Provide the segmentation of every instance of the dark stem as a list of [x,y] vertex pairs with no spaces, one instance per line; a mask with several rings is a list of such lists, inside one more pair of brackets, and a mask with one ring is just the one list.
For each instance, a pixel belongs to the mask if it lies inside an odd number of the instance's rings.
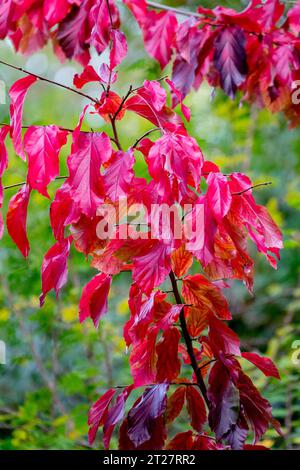
[[93,102],[98,104],[98,100],[88,95],[73,88],[54,81],[46,78],[44,77],[28,71],[21,67],[16,66],[0,60],[0,64],[1,64],[19,71],[26,74],[34,77],[38,79],[39,80],[49,83],[67,90],[77,94]]
[[[202,394],[208,408],[210,408],[210,403],[207,394],[207,390],[199,367],[194,353],[192,341],[188,331],[184,313],[184,307],[182,307],[179,317],[180,323],[181,328],[183,337],[186,344],[188,354],[190,358],[192,367],[194,371],[197,380],[197,384]],[[176,278],[172,270],[169,275],[171,282],[174,295],[177,305],[183,304],[178,288]]]
[[260,187],[267,186],[272,184],[272,182],[263,182],[265,183],[261,183],[254,185],[239,192],[231,193],[233,197],[234,196],[238,196],[243,194],[253,189],[259,188]]
[[157,131],[161,131],[160,130],[157,126],[156,128],[151,129],[143,134],[141,137],[136,140],[133,146],[133,148],[136,148],[138,146],[139,142],[152,133]]
[[[5,186],[4,185],[3,190],[6,190],[22,186],[26,184],[26,182],[24,181],[22,182],[16,183],[11,185]],[[55,180],[59,180],[66,179],[69,177],[67,176],[59,176],[55,178]]]
[[114,141],[116,145],[119,150],[122,150],[122,148],[118,135],[115,119],[110,114],[110,120],[114,136]]
[[177,14],[190,17],[194,17],[203,18],[203,14],[202,16],[201,14],[196,12],[192,12],[178,8],[173,7],[166,5],[161,4],[156,2],[148,1],[147,0],[147,5],[155,9],[163,10],[167,11],[171,11]]

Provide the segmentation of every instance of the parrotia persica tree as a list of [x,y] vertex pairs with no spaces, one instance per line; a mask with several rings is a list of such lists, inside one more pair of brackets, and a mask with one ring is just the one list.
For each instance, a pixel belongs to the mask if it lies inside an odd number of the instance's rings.
[[[26,233],[27,206],[32,190],[48,197],[47,186],[55,179],[63,179],[50,206],[50,222],[56,242],[45,255],[42,265],[42,306],[48,292],[54,289],[57,295],[67,281],[68,259],[71,245],[89,259],[98,272],[83,289],[79,305],[79,321],[91,319],[97,328],[107,309],[109,289],[115,275],[123,271],[131,271],[132,283],[129,293],[130,317],[123,328],[128,351],[133,384],[108,390],[91,407],[88,419],[90,444],[94,441],[98,428],[103,427],[103,443],[108,449],[112,433],[119,426],[119,449],[260,449],[259,440],[270,425],[280,432],[280,425],[273,419],[271,407],[242,369],[242,359],[249,361],[266,375],[279,378],[278,370],[271,360],[255,353],[241,352],[238,337],[228,325],[231,315],[224,293],[232,279],[242,281],[251,293],[253,286],[253,262],[246,248],[249,238],[275,269],[283,237],[266,208],[257,204],[252,193],[255,187],[247,176],[241,173],[225,174],[214,164],[205,160],[195,139],[187,133],[183,119],[173,110],[180,106],[184,119],[189,120],[191,114],[182,101],[192,88],[198,88],[204,79],[214,87],[220,86],[231,99],[238,90],[242,100],[266,107],[272,112],[283,111],[293,126],[300,122],[300,108],[292,98],[296,82],[300,77],[300,1],[285,14],[283,5],[277,0],[252,0],[243,12],[221,7],[190,12],[142,0],[124,0],[141,29],[146,51],[164,68],[171,60],[173,64],[172,79],[148,80],[120,97],[112,90],[118,78],[117,68],[126,56],[128,46],[121,25],[117,4],[112,0],[0,0],[0,39],[9,38],[18,52],[31,54],[51,40],[56,55],[62,59],[76,59],[83,67],[82,73],[74,77],[74,88],[67,90],[85,96],[91,103],[83,110],[75,130],[59,128],[55,125],[29,126],[23,133],[22,110],[27,91],[40,80],[65,86],[23,70],[24,76],[10,88],[10,124],[2,125],[0,133],[0,177],[9,165],[5,139],[10,137],[16,154],[28,164],[27,181],[10,200],[6,219],[7,231],[25,258],[29,255],[30,248]],[[122,123],[129,111],[151,122],[155,126],[128,149],[122,146]],[[84,115],[90,112],[97,113],[111,124],[111,134],[81,131]],[[189,417],[185,431],[168,437],[168,427],[180,414],[185,406]],[[68,177],[59,176],[59,152],[70,138],[71,150],[67,160]],[[134,163],[137,151],[143,155],[149,171],[149,181],[135,175]],[[80,90],[89,82],[99,82],[101,93],[94,98]],[[100,54],[99,67],[95,70],[89,63],[91,46]],[[136,205],[144,207],[144,223],[134,222],[133,210]],[[129,409],[125,402],[133,391],[140,396]],[[109,64],[101,63],[101,53],[109,48]],[[165,217],[166,208],[177,207],[172,216]],[[167,91],[171,97],[171,106],[167,106]],[[3,189],[1,185],[0,204],[3,200]],[[158,207],[163,217],[156,217]]]

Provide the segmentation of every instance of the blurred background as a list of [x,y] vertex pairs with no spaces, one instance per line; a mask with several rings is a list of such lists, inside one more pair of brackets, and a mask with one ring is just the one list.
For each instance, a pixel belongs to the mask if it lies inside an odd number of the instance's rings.
[[[0,340],[5,341],[7,350],[7,364],[0,366],[0,449],[85,449],[87,445],[87,412],[91,404],[110,386],[130,383],[128,357],[122,335],[122,328],[129,315],[127,299],[130,280],[126,273],[115,279],[109,299],[109,312],[96,331],[90,322],[80,325],[78,321],[78,304],[82,288],[95,274],[88,261],[74,250],[71,254],[69,280],[58,301],[50,293],[42,310],[37,306],[40,289],[40,267],[44,254],[54,242],[49,223],[49,201],[35,192],[31,196],[28,219],[28,232],[31,248],[29,259],[25,261],[6,233],[0,245]],[[284,117],[239,104],[239,98],[231,102],[219,89],[215,93],[204,83],[199,90],[190,94],[185,103],[191,107],[192,115],[188,130],[197,140],[206,158],[220,165],[224,172],[245,171],[255,183],[272,181],[272,185],[255,191],[257,203],[265,204],[283,231],[285,247],[278,271],[274,271],[253,248],[256,270],[254,297],[250,296],[242,284],[235,282],[228,295],[234,319],[231,325],[241,338],[243,350],[257,351],[272,358],[279,368],[283,380],[267,379],[259,372],[249,371],[259,389],[272,404],[275,418],[281,421],[285,438],[278,437],[272,429],[264,436],[263,445],[277,449],[300,448],[300,336],[299,233],[300,187],[300,129],[289,130]],[[85,102],[78,96],[50,85],[38,83],[30,90],[26,102],[23,120],[25,125],[54,124],[69,128],[74,127]],[[129,41],[129,55],[120,70],[116,90],[123,95],[130,85],[138,86],[146,79],[156,79],[162,75],[158,65],[147,56],[142,45],[140,32],[125,8],[121,7],[123,27]],[[74,73],[81,68],[75,63],[59,63],[50,47],[27,58],[16,54],[8,42],[0,42],[1,59],[70,86]],[[149,128],[147,122],[128,113],[120,126],[120,136],[124,147],[129,146]],[[10,165],[3,182],[8,185],[24,181],[27,167],[9,148]],[[0,65],[0,80],[4,80],[7,90],[22,74]],[[225,5],[242,9],[247,1],[201,1],[202,6]],[[86,128],[106,130],[106,123],[98,116],[89,116],[85,123]],[[0,106],[0,122],[9,123],[9,102]],[[198,1],[167,1],[169,5],[196,8]],[[184,413],[175,425],[175,431],[186,430]],[[4,214],[9,200],[17,190],[5,190]],[[66,145],[61,155],[61,174],[65,173]],[[86,87],[88,93],[98,96],[102,90],[95,86]],[[96,68],[107,58],[94,56],[92,62]],[[138,159],[137,170],[142,177],[145,170],[142,161]],[[52,182],[50,190],[52,197],[58,186]],[[116,435],[110,447],[117,448]],[[96,448],[103,448],[98,437]]]

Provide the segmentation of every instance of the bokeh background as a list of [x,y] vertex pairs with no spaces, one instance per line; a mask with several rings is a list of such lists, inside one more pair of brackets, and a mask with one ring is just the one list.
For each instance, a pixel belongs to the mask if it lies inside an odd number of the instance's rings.
[[[89,321],[81,326],[78,321],[78,304],[82,287],[95,275],[88,262],[74,250],[71,255],[69,280],[58,301],[50,293],[42,310],[37,304],[40,291],[40,268],[43,256],[54,242],[49,223],[49,201],[34,192],[29,206],[28,233],[31,244],[31,256],[25,262],[6,233],[0,245],[0,339],[7,344],[7,365],[0,365],[0,449],[87,449],[87,412],[90,405],[109,387],[130,382],[128,358],[121,330],[129,314],[127,302],[129,277],[123,273],[113,284],[109,301],[109,312],[96,331]],[[300,300],[299,271],[300,211],[300,129],[290,130],[283,116],[240,105],[239,100],[231,101],[218,89],[215,93],[204,83],[199,91],[191,93],[186,102],[191,107],[192,115],[189,131],[198,141],[206,158],[220,165],[224,172],[244,171],[257,183],[271,180],[273,185],[256,191],[257,201],[266,205],[283,231],[285,247],[278,271],[272,270],[263,257],[253,252],[256,264],[255,292],[252,298],[241,283],[236,282],[228,295],[233,315],[232,328],[240,334],[243,350],[257,351],[271,357],[278,365],[283,380],[267,379],[259,372],[249,371],[256,384],[273,405],[274,415],[282,423],[284,438],[279,437],[271,429],[265,436],[263,444],[276,449],[300,448],[300,327],[299,322]],[[25,106],[24,121],[25,125],[54,124],[70,128],[74,127],[85,102],[78,96],[50,85],[39,83],[30,90]],[[120,70],[116,90],[124,94],[130,85],[138,86],[145,80],[161,77],[159,66],[144,53],[139,30],[126,9],[122,6],[123,27],[129,42],[129,55]],[[5,41],[0,43],[0,58],[70,86],[73,74],[81,68],[75,63],[59,63],[50,47],[27,58],[16,54],[9,43]],[[123,146],[129,146],[149,128],[147,122],[128,113],[119,129]],[[4,178],[4,185],[25,181],[26,166],[9,147],[10,167]],[[5,82],[7,90],[22,74],[0,65],[0,79]],[[106,123],[98,116],[91,116],[85,123],[86,128],[106,130]],[[242,8],[247,1],[201,1],[204,6],[223,5]],[[9,102],[0,105],[0,122],[9,123]],[[167,1],[169,5],[196,8],[198,1]],[[61,174],[65,173],[65,160],[69,150],[66,146],[61,155]],[[185,430],[184,412],[173,431]],[[5,191],[4,213],[9,199],[17,190]],[[102,91],[96,86],[89,86],[86,91],[96,96]],[[97,67],[107,58],[94,56],[91,63]],[[138,160],[136,167],[140,175],[145,171],[142,160]],[[50,191],[53,196],[58,183],[52,183]],[[117,447],[116,435],[112,441],[112,449]],[[103,446],[98,438],[96,448]]]

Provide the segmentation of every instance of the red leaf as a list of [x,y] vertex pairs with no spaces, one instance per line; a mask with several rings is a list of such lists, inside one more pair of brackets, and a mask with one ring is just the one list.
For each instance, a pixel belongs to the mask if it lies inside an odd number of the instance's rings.
[[89,66],[86,66],[81,74],[75,74],[74,78],[73,79],[73,83],[76,88],[80,89],[85,85],[88,83],[95,82],[101,82],[101,78],[100,77],[95,70],[91,65],[87,65]]
[[10,30],[11,24],[13,17],[15,5],[14,4],[14,0],[5,0],[1,2],[0,9],[0,39],[4,39],[7,35],[9,30]]
[[95,402],[89,411],[88,420],[89,429],[88,438],[90,444],[93,444],[99,427],[103,424],[106,416],[109,405],[116,391],[115,389],[110,389],[99,399]]
[[245,48],[245,41],[246,43],[245,35],[242,29],[236,25],[232,27],[228,27],[221,30],[218,35],[215,42],[215,54],[214,58],[216,67],[220,74],[221,80],[221,85],[226,94],[233,99],[234,99],[237,89],[246,79],[248,69],[247,64],[247,58]]
[[118,201],[120,197],[125,196],[129,193],[131,183],[134,177],[133,166],[135,162],[133,151],[134,150],[130,149],[126,152],[120,151],[114,153],[109,163],[108,167],[105,171],[103,176],[105,189],[110,199],[114,202]]
[[7,227],[9,234],[21,252],[24,257],[27,258],[30,250],[29,242],[28,242],[26,230],[27,212],[30,194],[31,190],[29,185],[24,185],[11,199],[9,203],[6,222],[7,222]]
[[0,178],[1,178],[8,165],[8,153],[5,146],[5,140],[10,129],[9,126],[4,126],[0,128]]
[[118,396],[114,405],[108,410],[105,420],[103,430],[104,435],[103,439],[106,450],[109,448],[111,436],[115,427],[119,422],[123,420],[125,412],[125,404],[133,388],[133,384],[125,388]]
[[67,182],[70,185],[72,198],[78,205],[82,211],[86,216],[91,217],[95,215],[97,207],[102,203],[104,198],[103,183],[100,173],[100,168],[101,164],[109,160],[112,151],[110,141],[108,137],[105,133],[86,133],[80,132],[73,137],[72,151],[67,162],[70,175]]
[[227,301],[218,287],[200,274],[192,276],[188,276],[184,278],[182,292],[185,300],[187,304],[191,304],[195,307],[199,307],[203,311],[205,310],[212,313],[221,319],[231,320],[231,315]]
[[176,276],[179,278],[185,275],[193,264],[193,257],[191,253],[185,249],[184,245],[181,246],[181,247],[176,250],[172,252],[171,256],[172,262],[172,268]]
[[149,171],[154,180],[160,181],[164,172],[167,177],[172,176],[176,178],[181,188],[181,193],[184,195],[189,190],[188,185],[197,188],[199,184],[201,175],[201,170],[203,163],[203,155],[196,141],[191,137],[178,134],[166,134],[157,140],[150,150],[148,160]]
[[167,406],[165,414],[165,420],[167,424],[168,424],[174,421],[181,412],[185,401],[186,391],[187,386],[179,386],[175,391],[168,399],[167,402]]
[[220,354],[233,355],[241,356],[239,344],[240,344],[238,336],[223,322],[218,319],[213,315],[209,315],[209,342],[215,356],[220,357]]
[[90,44],[94,46],[99,54],[103,52],[109,44],[111,37],[112,28],[111,25],[111,18],[112,22],[113,29],[118,29],[120,25],[119,15],[113,0],[109,0],[110,12],[109,12],[107,4],[107,0],[100,0],[92,6],[90,13],[90,23],[92,26],[90,41],[89,39]]
[[27,180],[31,187],[39,192],[44,196],[50,198],[46,188],[50,182],[54,180],[59,173],[59,153],[62,146],[66,144],[68,135],[66,131],[61,131],[57,126],[43,126],[39,127],[31,126],[26,132],[24,138],[24,147],[28,156],[28,173]]
[[142,31],[147,52],[159,62],[162,68],[164,68],[170,60],[172,53],[172,46],[177,27],[177,21],[176,17],[173,13],[164,11],[158,12],[147,10],[147,3],[143,0],[126,0],[125,2],[131,10],[135,17]]
[[179,433],[167,444],[166,449],[167,450],[178,450],[187,451],[192,449],[194,441],[193,436],[193,432],[190,430],[185,432]]
[[86,318],[90,317],[93,321],[95,327],[98,327],[100,319],[103,315],[107,313],[108,305],[108,296],[112,280],[111,276],[102,273],[95,276],[83,289],[79,307],[79,317],[81,324]]
[[60,46],[65,55],[69,59],[74,58],[80,62],[84,67],[88,64],[90,56],[88,50],[89,28],[88,21],[91,4],[90,0],[83,0],[80,5],[81,6],[74,5],[71,11],[60,24],[56,36]]
[[70,9],[71,3],[76,3],[76,0],[44,0],[44,14],[45,18],[50,28],[56,24],[61,22],[66,16]]
[[119,31],[120,30],[113,29],[111,32],[112,47],[110,53],[110,68],[113,69],[121,63],[127,54],[128,47],[127,45],[126,38],[123,32]]
[[158,358],[157,361],[157,369],[156,382],[170,382],[176,379],[180,373],[181,363],[178,356],[178,346],[181,335],[177,328],[174,327],[164,332],[162,339],[157,345],[156,348]]
[[208,201],[208,204],[217,222],[220,222],[227,214],[230,208],[232,199],[230,188],[226,177],[219,173],[210,173],[207,179],[208,188],[207,190],[206,197]]
[[9,92],[9,95],[11,99],[10,109],[11,127],[11,135],[15,151],[17,155],[19,155],[25,162],[26,158],[24,153],[22,141],[22,123],[23,107],[25,98],[28,91],[31,85],[37,81],[37,78],[29,75],[14,83]]
[[130,361],[131,373],[134,380],[134,384],[136,387],[146,385],[154,382],[156,375],[156,364],[157,358],[155,346],[158,332],[156,328],[150,328],[146,338],[133,345],[133,348],[130,357]]
[[251,427],[254,433],[254,443],[257,443],[268,428],[268,427],[272,422],[272,409],[270,403],[266,399],[261,396],[259,392],[253,384],[249,377],[245,375],[241,370],[240,372],[237,384],[237,388],[239,389],[241,405],[243,410],[243,413],[247,422]]
[[186,386],[186,392],[187,408],[189,415],[191,419],[191,425],[197,432],[201,431],[207,419],[206,413],[206,409],[205,404],[199,392],[195,387],[191,386]]
[[209,377],[208,397],[211,403],[211,408],[209,412],[209,422],[211,429],[215,432],[217,440],[220,440],[229,433],[236,424],[239,416],[239,394],[237,389],[231,379],[227,369],[226,369],[222,363],[216,362],[212,368]]
[[145,294],[149,295],[153,289],[162,283],[171,270],[170,251],[170,246],[161,241],[155,240],[150,245],[145,243],[145,249],[142,254],[133,258],[133,278],[140,288]]
[[66,226],[71,224],[77,221],[80,217],[80,209],[73,199],[71,195],[71,190],[70,186],[65,182],[57,191],[54,199],[51,205],[50,210],[50,221],[54,236],[56,240],[60,240],[64,238],[64,230]]
[[119,438],[119,450],[135,450],[133,451],[142,450],[159,450],[163,448],[165,442],[166,436],[166,428],[163,417],[159,415],[159,417],[151,421],[150,429],[151,431],[151,435],[150,439],[145,442],[137,447],[131,441],[128,436],[128,420],[124,421],[120,429]]
[[67,262],[68,260],[71,243],[71,237],[58,242],[51,247],[46,254],[43,260],[41,272],[42,274],[42,293],[40,297],[40,306],[42,307],[44,303],[47,293],[53,289],[55,290],[57,297],[60,290],[65,284],[67,280],[68,272]]
[[266,357],[263,357],[255,353],[247,352],[245,352],[241,354],[243,358],[249,361],[253,364],[263,372],[265,376],[272,377],[274,377],[280,380],[280,377],[279,372],[277,368],[271,359]]
[[146,389],[141,398],[128,413],[128,431],[127,431],[129,439],[131,440],[135,447],[137,447],[149,440],[152,435],[152,423],[163,414],[166,408],[166,395],[168,388],[168,384],[158,384]]

